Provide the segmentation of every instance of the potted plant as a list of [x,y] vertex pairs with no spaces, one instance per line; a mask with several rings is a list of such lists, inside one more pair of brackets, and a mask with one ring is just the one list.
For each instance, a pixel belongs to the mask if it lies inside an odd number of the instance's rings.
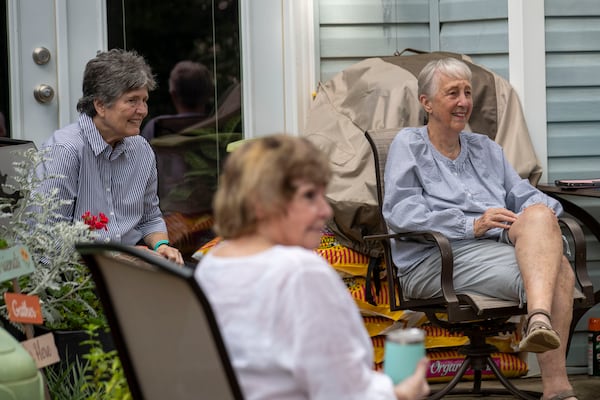
[[[18,287],[21,293],[39,296],[44,325],[35,329],[40,333],[53,332],[61,363],[45,367],[50,392],[53,398],[64,398],[64,394],[69,391],[78,398],[108,398],[120,400],[131,399],[120,361],[114,347],[94,284],[90,274],[74,247],[76,243],[94,240],[96,230],[105,229],[108,220],[104,214],[93,215],[87,211],[80,220],[72,222],[61,220],[56,210],[66,202],[59,199],[56,192],[43,194],[35,191],[45,179],[60,178],[52,176],[38,176],[35,172],[45,159],[44,151],[29,149],[22,153],[21,161],[15,163],[14,184],[3,184],[0,191],[5,194],[10,193],[9,197],[0,197],[0,218],[5,219],[0,226],[0,249],[16,245],[23,245],[28,249],[35,266],[31,274],[19,277],[15,282],[0,283],[0,315],[6,324],[10,324],[3,294]],[[12,324],[12,332],[22,327],[17,324]]]
[[[50,194],[35,192],[44,179],[57,178],[53,176],[38,176],[35,172],[45,158],[44,152],[29,149],[22,153],[21,161],[15,163],[14,184],[5,184],[2,188],[3,192],[20,193],[15,204],[14,198],[0,198],[0,218],[4,219],[4,223],[0,226],[0,238],[6,246],[23,245],[28,249],[36,267],[31,274],[19,277],[17,283],[22,293],[39,296],[44,323],[43,329],[53,330],[61,358],[61,341],[67,332],[73,336],[73,332],[77,332],[74,347],[81,341],[89,338],[84,329],[89,323],[106,328],[107,324],[104,317],[99,300],[94,291],[94,284],[89,272],[74,249],[76,243],[94,240],[94,230],[104,228],[107,221],[103,215],[95,216],[88,213],[80,220],[72,222],[61,220],[57,210],[66,203],[59,199],[56,191]],[[7,309],[4,303],[4,292],[13,290],[14,283],[5,282],[0,285],[0,315],[7,321]]]

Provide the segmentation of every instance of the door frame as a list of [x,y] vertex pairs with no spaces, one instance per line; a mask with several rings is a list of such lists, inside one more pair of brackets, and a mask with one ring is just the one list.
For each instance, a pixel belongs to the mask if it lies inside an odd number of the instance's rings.
[[[34,141],[38,147],[58,128],[74,121],[77,117],[76,104],[81,95],[81,83],[85,62],[96,55],[97,50],[105,50],[107,45],[107,24],[105,0],[7,0],[10,94],[9,98],[11,135],[14,138]],[[33,89],[41,83],[50,85],[54,90],[54,98],[48,104],[39,104],[33,97]],[[41,46],[46,47],[50,52],[50,61],[44,65],[36,65],[32,57],[33,49]]]

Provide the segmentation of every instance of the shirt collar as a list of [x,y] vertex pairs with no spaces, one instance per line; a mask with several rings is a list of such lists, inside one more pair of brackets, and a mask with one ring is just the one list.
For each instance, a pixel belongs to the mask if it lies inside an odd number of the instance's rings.
[[117,143],[114,149],[105,141],[94,123],[92,118],[86,114],[82,113],[79,117],[79,121],[84,135],[87,139],[93,152],[97,156],[105,152],[112,160],[117,157],[126,150],[126,138]]

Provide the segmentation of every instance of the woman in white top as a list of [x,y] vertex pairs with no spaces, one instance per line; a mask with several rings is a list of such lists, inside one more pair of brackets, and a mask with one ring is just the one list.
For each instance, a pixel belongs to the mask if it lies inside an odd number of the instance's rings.
[[423,359],[412,376],[394,387],[389,377],[373,370],[373,348],[355,304],[344,284],[333,269],[312,250],[318,246],[325,221],[333,215],[325,197],[325,190],[331,175],[327,160],[320,151],[304,139],[281,134],[249,141],[231,154],[226,163],[214,201],[214,208],[217,232],[224,240],[204,257],[194,273],[213,306],[226,346],[246,399],[361,399],[419,399],[430,393],[426,378],[427,360]]

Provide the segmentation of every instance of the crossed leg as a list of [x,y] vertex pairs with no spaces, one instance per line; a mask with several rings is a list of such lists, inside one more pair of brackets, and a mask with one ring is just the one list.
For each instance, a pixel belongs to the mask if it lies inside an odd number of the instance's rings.
[[[544,205],[534,205],[525,209],[509,230],[509,237],[515,247],[516,257],[521,273],[527,298],[528,311],[539,309],[546,310],[551,314],[551,327],[559,333],[561,343],[557,349],[538,354],[543,386],[544,398],[548,399],[572,389],[566,371],[566,351],[572,314],[573,292],[575,277],[569,262],[562,254],[563,246],[561,232],[554,212]],[[542,313],[531,316],[530,324],[536,321],[550,322]]]

